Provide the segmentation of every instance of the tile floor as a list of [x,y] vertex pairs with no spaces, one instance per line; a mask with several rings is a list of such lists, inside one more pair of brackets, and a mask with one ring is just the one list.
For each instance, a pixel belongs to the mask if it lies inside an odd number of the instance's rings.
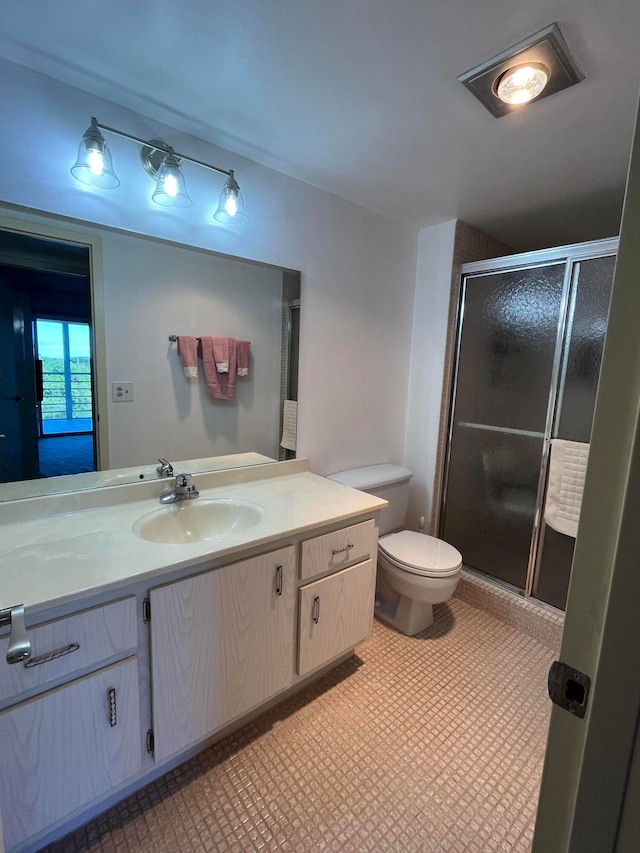
[[433,627],[411,639],[376,621],[372,638],[358,649],[358,654],[319,681],[62,840],[47,847],[48,853],[164,853],[170,851],[241,853],[248,851],[378,851],[444,853],[526,852],[530,848],[550,709],[546,693],[546,674],[555,650],[464,601],[454,598],[437,608]]

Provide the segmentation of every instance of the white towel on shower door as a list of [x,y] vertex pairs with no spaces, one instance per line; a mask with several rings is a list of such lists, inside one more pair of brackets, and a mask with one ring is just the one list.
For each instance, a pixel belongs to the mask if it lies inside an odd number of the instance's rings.
[[546,524],[561,533],[576,538],[577,532],[590,444],[559,439],[552,439],[550,460],[544,516]]

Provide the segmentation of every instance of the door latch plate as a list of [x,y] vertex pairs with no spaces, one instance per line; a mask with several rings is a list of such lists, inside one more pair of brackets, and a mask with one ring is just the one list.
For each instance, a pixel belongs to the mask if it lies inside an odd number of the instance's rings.
[[549,671],[548,680],[548,690],[551,701],[580,718],[585,718],[591,684],[591,678],[575,668],[560,661],[554,661]]

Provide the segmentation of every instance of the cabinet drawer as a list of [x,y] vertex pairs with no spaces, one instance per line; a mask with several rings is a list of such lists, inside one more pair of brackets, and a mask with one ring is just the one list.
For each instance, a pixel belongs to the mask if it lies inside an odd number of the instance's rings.
[[0,800],[5,844],[8,853],[79,808],[90,803],[138,772],[141,766],[141,743],[137,660],[131,658],[56,689],[0,713],[0,752],[3,761],[0,777]]
[[373,622],[376,563],[372,560],[361,563],[301,587],[299,591],[299,629],[298,674],[304,676],[352,648],[371,635]]
[[[6,654],[9,638],[5,636],[0,642],[0,702],[5,703],[24,691],[43,686],[60,677],[71,674],[135,648],[137,644],[137,632],[135,598],[130,597],[27,629],[32,648],[31,660],[24,663],[6,664]],[[69,649],[67,653],[49,660],[44,659],[51,653]]]
[[301,580],[306,580],[329,571],[336,571],[350,564],[370,558],[374,558],[377,548],[377,529],[374,520],[369,520],[303,542],[300,574]]

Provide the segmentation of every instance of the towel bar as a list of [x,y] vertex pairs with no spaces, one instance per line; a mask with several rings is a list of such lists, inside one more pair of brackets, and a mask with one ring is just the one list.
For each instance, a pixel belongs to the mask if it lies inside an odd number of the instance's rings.
[[[167,339],[171,342],[176,342],[178,338],[178,335],[174,334],[169,334]],[[199,337],[195,339],[199,341],[202,339]]]

